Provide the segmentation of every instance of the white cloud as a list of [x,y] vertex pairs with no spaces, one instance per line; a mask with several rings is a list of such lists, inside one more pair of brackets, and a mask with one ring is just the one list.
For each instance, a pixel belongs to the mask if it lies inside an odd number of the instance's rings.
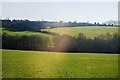
[[79,16],[79,18],[85,18],[83,16]]

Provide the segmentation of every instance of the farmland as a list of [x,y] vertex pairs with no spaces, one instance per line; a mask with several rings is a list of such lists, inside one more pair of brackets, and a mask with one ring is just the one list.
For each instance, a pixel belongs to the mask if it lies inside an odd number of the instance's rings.
[[69,54],[64,52],[50,52],[38,51],[12,50],[7,50],[3,49],[2,52],[2,56],[3,60],[2,61],[3,65],[2,69],[3,73],[2,74],[3,78],[117,78],[118,76],[118,54],[104,54],[90,53],[92,54],[87,53],[83,53],[77,54],[79,53],[73,53]]
[[51,35],[46,34],[37,32],[27,31],[10,31],[6,29],[0,29],[0,34],[4,34],[3,33],[14,36],[25,36],[23,35],[29,36],[33,35],[45,37],[51,37]]
[[74,36],[77,37],[79,33],[83,33],[86,37],[91,38],[93,38],[100,35],[104,35],[108,33],[113,34],[118,32],[118,27],[94,27],[90,26],[92,27],[74,27],[68,28],[70,27],[62,28],[56,28],[48,29],[44,29],[45,31],[57,33],[63,35],[63,34],[68,35],[74,37]]
[[[68,35],[73,37],[77,37],[79,33],[83,33],[86,37],[91,38],[92,38],[102,35],[106,35],[108,33],[113,34],[118,33],[118,31],[119,27],[96,27],[92,26],[94,27],[73,27],[67,28],[69,27],[59,28],[45,29],[41,29],[44,31],[57,33],[61,35]],[[15,32],[4,29],[2,29],[4,30],[0,29],[0,34],[2,32],[6,33],[10,35],[19,35],[17,36],[22,35],[30,35],[28,36],[33,35],[43,36],[47,36],[52,37],[50,35],[42,33],[37,32],[23,31],[17,31]]]
[[119,58],[120,52],[120,36],[119,32],[120,26],[117,13],[120,11],[117,9],[120,5],[116,2],[112,3],[94,2],[76,2],[71,0],[66,2],[56,2],[50,1],[42,2],[30,1],[30,2],[26,0],[25,3],[23,2],[20,3],[12,1],[13,2],[6,1],[5,3],[3,0],[1,7],[2,15],[0,19],[1,24],[0,29],[1,45],[0,52],[0,59],[1,67],[0,65],[1,70],[0,77],[2,77],[2,80],[17,80],[36,79],[40,80],[49,79],[47,80],[57,79],[55,80],[63,79],[67,80],[72,79],[87,79],[85,80],[93,79],[97,80],[101,79],[103,80],[116,79],[120,78],[119,64],[120,62]]
[[[68,42],[69,40],[67,39],[73,39],[70,37],[70,38],[66,36],[59,36],[64,34],[67,35],[74,37],[78,36],[79,33],[82,33],[88,38],[93,38],[102,35],[106,35],[107,33],[114,34],[118,32],[118,27],[73,27],[69,28],[61,28],[43,29],[43,30],[48,32],[52,32],[61,34],[56,36],[54,35],[39,32],[25,31],[10,31],[6,29],[0,30],[0,34],[4,34],[3,41],[4,49],[2,49],[2,77],[5,78],[117,78],[118,76],[118,55],[120,54],[115,53],[111,54],[105,53],[89,53],[83,52],[85,53],[76,52],[78,53],[72,52],[71,53],[65,52],[47,52],[47,47],[48,48],[54,51],[58,49],[58,50],[63,49],[63,51],[68,48],[70,47],[70,43],[74,42],[72,41],[72,42]],[[73,50],[79,48],[86,49],[84,45],[91,47],[91,44],[90,46],[85,42],[77,43],[81,40],[76,40],[74,43],[75,43],[80,44],[85,44],[81,47],[83,45],[74,46],[71,44]],[[97,46],[95,44],[93,51],[95,51],[98,46],[98,51],[102,51],[103,47],[99,48],[99,40]],[[7,50],[9,49],[29,49],[27,50]],[[41,49],[46,50],[46,51],[31,51],[34,50],[43,50]],[[85,38],[84,40],[89,42],[93,41],[89,41],[89,40]],[[112,48],[108,48],[109,49],[105,51],[111,50]],[[54,48],[50,46],[54,45]],[[111,38],[112,42],[113,38]],[[65,43],[69,43],[69,47],[68,44]],[[97,41],[96,39],[92,39],[95,40]],[[92,44],[94,44],[94,41],[93,42]],[[117,41],[116,43],[113,44],[117,44]],[[113,45],[111,42],[110,44]],[[54,43],[54,44],[51,43],[55,42]],[[113,48],[113,49],[117,49],[115,48]]]

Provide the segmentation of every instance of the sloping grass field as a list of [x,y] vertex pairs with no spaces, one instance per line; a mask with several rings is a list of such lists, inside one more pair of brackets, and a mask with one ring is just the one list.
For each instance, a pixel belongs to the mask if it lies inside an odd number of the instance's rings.
[[99,27],[95,26],[97,27],[93,26],[89,27],[91,26],[86,27],[88,26],[84,27],[72,27],[58,28],[46,29],[42,29],[49,32],[59,33],[57,34],[64,35],[64,34],[67,35],[74,37],[77,37],[79,33],[83,33],[86,37],[91,38],[93,38],[100,35],[104,35],[108,33],[112,34],[117,33],[118,33],[118,29],[120,29],[120,28],[116,27],[107,27],[105,26],[101,27],[97,26]]
[[51,35],[38,32],[25,31],[15,31],[17,32],[13,31],[10,31],[6,29],[0,29],[0,34],[4,34],[3,33],[15,36],[22,36],[26,35],[29,36],[34,35],[42,37],[53,37]]
[[[71,27],[57,28],[45,29],[41,29],[44,31],[57,33],[61,35],[68,35],[73,37],[77,37],[79,33],[83,33],[87,38],[92,38],[102,35],[106,35],[108,33],[112,34],[110,35],[117,33],[118,33],[118,29],[120,29],[119,27],[107,27],[105,26],[101,27],[93,26],[89,27],[90,26],[86,27]],[[4,33],[15,36],[18,35],[16,36],[29,35],[27,36],[35,35],[39,36],[52,38],[53,37],[49,34],[42,33],[38,32],[22,31],[15,31],[17,32],[10,31],[6,29],[0,29],[0,34]]]
[[117,78],[118,76],[118,54],[103,54],[97,53],[69,53],[55,52],[51,52],[33,51],[15,50],[7,50],[3,49],[2,52],[2,77],[5,78]]

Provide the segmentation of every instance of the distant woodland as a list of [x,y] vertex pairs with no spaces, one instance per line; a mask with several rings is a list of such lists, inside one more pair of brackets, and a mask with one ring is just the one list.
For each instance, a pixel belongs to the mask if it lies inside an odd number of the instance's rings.
[[113,26],[113,24],[100,24],[95,22],[94,24],[85,22],[78,22],[80,23],[74,22],[66,22],[58,21],[60,22],[55,22],[51,21],[53,22],[45,21],[36,21],[22,20],[2,20],[2,27],[5,28],[6,28],[13,31],[22,31],[26,30],[33,31],[40,31],[40,29],[51,28],[65,27],[69,27],[84,26]]

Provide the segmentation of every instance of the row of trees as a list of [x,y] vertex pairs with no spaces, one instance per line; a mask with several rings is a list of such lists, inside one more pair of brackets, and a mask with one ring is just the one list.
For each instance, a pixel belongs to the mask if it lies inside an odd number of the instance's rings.
[[54,37],[53,38],[45,37],[35,35],[27,36],[29,35],[17,36],[17,35],[15,36],[4,33],[2,35],[2,48],[5,49],[12,49],[29,50],[37,50],[52,51],[56,51],[73,52],[91,52],[108,53],[119,53],[120,51],[119,46],[120,48],[120,44],[118,43],[120,40],[120,36],[117,34],[112,35],[108,33],[109,34],[99,36],[94,38],[95,39],[90,39],[85,36],[85,35],[80,33],[78,37],[71,37],[66,35],[50,34]]
[[2,20],[2,27],[13,31],[23,31],[27,30],[32,31],[40,31],[40,29],[47,28],[47,27],[51,28],[56,27],[68,27],[83,26],[112,26],[114,25],[110,25],[95,23],[95,24],[84,22],[79,23],[75,22],[65,22],[59,21],[61,22],[56,22],[42,21],[36,21],[22,20]]

